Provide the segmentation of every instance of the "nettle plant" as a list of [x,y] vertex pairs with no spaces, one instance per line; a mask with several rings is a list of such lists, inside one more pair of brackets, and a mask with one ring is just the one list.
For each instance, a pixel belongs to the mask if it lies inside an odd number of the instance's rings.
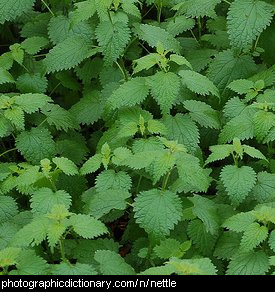
[[0,273],[13,275],[38,274],[168,275],[172,274],[185,275],[259,275],[275,273],[275,169],[274,150],[275,128],[275,61],[274,56],[275,42],[274,2],[270,0],[85,0],[0,0],[0,231]]

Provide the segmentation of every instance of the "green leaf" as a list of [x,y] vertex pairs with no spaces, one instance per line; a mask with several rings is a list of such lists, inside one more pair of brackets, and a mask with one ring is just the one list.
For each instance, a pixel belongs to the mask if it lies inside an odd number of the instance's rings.
[[[89,94],[86,95],[82,98],[75,104],[74,104],[70,110],[70,112],[75,118],[77,122],[86,125],[93,124],[100,119],[103,112],[104,103],[102,102],[102,98],[98,93],[97,91],[94,91]],[[90,110],[90,108],[93,108],[93,111]]]
[[141,24],[138,30],[138,32],[139,38],[145,41],[149,44],[150,47],[157,47],[159,43],[161,43],[163,47],[164,50],[170,50],[178,54],[180,53],[180,44],[170,33],[163,29],[159,27],[147,24]]
[[0,84],[10,83],[14,83],[15,82],[13,76],[6,70],[2,68],[0,68]]
[[85,59],[92,55],[93,52],[90,45],[85,38],[81,38],[80,36],[74,36],[65,40],[54,47],[47,55],[44,61],[48,73],[64,70],[70,69],[76,66]]
[[188,241],[182,244],[178,241],[174,239],[170,238],[164,239],[166,240],[161,241],[161,243],[154,248],[154,251],[157,256],[158,257],[162,259],[168,259],[172,257],[176,257],[181,258],[184,254],[190,247],[192,242]]
[[68,158],[62,157],[56,157],[52,160],[56,165],[60,170],[61,170],[67,175],[74,175],[78,174],[78,169],[76,165],[70,160]]
[[188,100],[183,102],[184,107],[189,111],[190,111],[190,115],[193,120],[197,122],[203,127],[208,127],[217,129],[220,127],[220,123],[219,116],[218,112],[213,109],[212,108],[212,107],[207,104],[206,103],[194,100]]
[[46,214],[51,212],[52,208],[56,205],[63,204],[68,210],[71,205],[71,197],[69,194],[62,190],[55,192],[48,188],[40,188],[40,189],[34,192],[30,201],[31,201],[31,205],[32,211],[36,215],[41,215]]
[[182,3],[180,3],[180,11],[184,12],[187,16],[194,17],[201,17],[205,16],[214,17],[216,14],[214,8],[222,1],[220,0],[187,0]]
[[130,31],[128,27],[127,23],[121,22],[119,21],[111,23],[110,21],[103,21],[105,22],[100,22],[96,30],[96,36],[102,51],[104,55],[104,59],[107,65],[109,65],[116,61],[122,54],[130,38]]
[[47,89],[48,83],[48,81],[46,77],[41,75],[40,73],[31,74],[27,73],[24,74],[19,76],[16,82],[16,86],[18,90],[22,93],[45,93]]
[[179,197],[175,194],[171,192],[152,189],[152,190],[143,192],[139,194],[135,200],[134,205],[134,210],[136,221],[147,233],[152,234],[159,238],[161,238],[169,234],[170,230],[172,230],[177,222],[180,220],[181,216],[182,209],[181,204]]
[[258,140],[262,140],[267,135],[271,128],[275,126],[275,117],[274,113],[260,110],[255,114],[253,118],[254,128],[255,134]]
[[33,55],[38,53],[41,49],[48,45],[49,42],[47,38],[35,36],[34,37],[28,38],[24,40],[21,44],[22,48],[29,54]]
[[13,246],[26,247],[30,246],[38,245],[44,240],[46,239],[48,227],[49,227],[49,219],[45,217],[37,217],[34,219],[29,223],[25,225],[16,233],[14,239],[13,237],[12,244]]
[[0,196],[0,223],[8,222],[10,220],[18,213],[18,209],[17,205],[15,201],[12,197],[8,196]]
[[257,181],[251,192],[251,194],[258,202],[262,202],[263,203],[271,200],[275,195],[275,174],[273,174],[265,172],[259,172],[257,175]]
[[250,139],[254,137],[254,132],[253,117],[253,113],[254,112],[249,109],[247,109],[237,116],[228,122],[221,131],[219,137],[219,142],[221,143],[225,143],[233,141],[234,138],[238,138],[241,140]]
[[229,197],[232,202],[237,205],[241,203],[246,198],[256,182],[256,173],[252,168],[247,166],[243,166],[239,168],[235,166],[228,165],[223,168],[220,176]]
[[198,147],[199,139],[199,131],[196,125],[191,119],[189,116],[178,113],[175,117],[168,115],[164,117],[164,123],[167,129],[167,133],[166,136],[169,140],[173,140],[178,141],[178,143],[185,145],[186,147],[189,151],[193,151]]
[[44,275],[48,274],[49,266],[45,260],[41,257],[36,255],[34,250],[23,250],[23,252],[22,250],[17,258],[16,269],[17,270],[13,270],[8,274],[15,275]]
[[93,266],[91,265],[81,263],[77,263],[73,265],[63,262],[60,264],[52,265],[52,267],[51,271],[52,275],[97,275],[97,273]]
[[184,15],[180,15],[170,19],[167,23],[166,28],[167,32],[169,32],[172,36],[176,36],[184,32],[193,28],[195,24],[195,23],[194,19],[190,18],[188,18]]
[[133,62],[134,66],[134,69],[133,74],[136,74],[143,70],[148,70],[152,67],[159,63],[161,57],[157,54],[151,54],[144,56],[138,59]]
[[88,215],[78,214],[73,214],[70,219],[70,223],[73,227],[74,231],[82,237],[91,239],[107,233],[108,231],[105,225],[100,221]]
[[188,199],[195,205],[192,209],[193,213],[200,219],[202,220],[206,227],[206,231],[211,233],[212,234],[216,234],[219,228],[219,217],[217,212],[217,208],[216,204],[212,201],[204,197],[196,195],[193,196]]
[[180,275],[215,275],[217,274],[217,270],[209,258],[193,259],[179,259],[173,258],[166,264],[169,266],[173,268],[175,273],[179,274]]
[[48,104],[42,109],[42,113],[46,115],[48,124],[50,125],[54,125],[55,126],[57,130],[63,130],[66,132],[70,129],[79,129],[79,126],[74,117],[72,114],[56,104]]
[[93,0],[86,0],[88,1],[84,1],[77,3],[74,4],[76,8],[72,13],[72,17],[73,23],[76,23],[87,20],[95,14],[96,10],[96,6]]
[[172,152],[164,152],[163,154],[158,156],[156,160],[153,162],[152,167],[152,175],[154,180],[153,182],[154,184],[159,181],[160,178],[173,168],[174,165],[176,161],[175,157],[170,153]]
[[84,163],[80,170],[80,172],[83,176],[84,175],[95,172],[96,171],[99,169],[102,163],[102,155],[100,154],[96,154]]
[[250,251],[252,252],[240,252],[235,254],[229,264],[228,269],[226,273],[228,275],[265,275],[269,268],[269,259],[267,255],[262,251],[258,251],[256,252]]
[[240,246],[242,251],[248,251],[252,250],[256,247],[266,239],[268,235],[268,228],[259,224],[255,222],[248,226],[243,235]]
[[135,275],[135,271],[134,270],[130,265],[126,263],[122,257],[118,254],[112,251],[108,250],[97,250],[95,254],[95,260],[99,263],[99,267],[100,271],[103,275]]
[[252,75],[256,70],[256,66],[251,56],[245,55],[241,55],[237,56],[230,50],[226,50],[217,54],[214,60],[210,64],[208,71],[207,76],[216,86],[219,90],[222,96],[223,95],[227,86],[234,80],[242,78],[246,78]]
[[4,115],[17,129],[22,130],[25,128],[24,118],[24,114],[23,110],[19,107],[12,107],[14,108],[7,109],[4,113]]
[[253,212],[247,212],[245,213],[241,212],[227,219],[223,224],[224,227],[228,228],[233,231],[238,232],[242,232],[246,230],[256,219],[256,218]]
[[[251,45],[253,40],[255,40],[271,22],[273,14],[273,10],[272,6],[263,1],[243,0],[235,0],[230,6],[228,15],[227,20],[228,31],[232,46],[239,48],[244,48],[248,45]],[[242,11],[247,11],[243,14]]]
[[275,252],[275,230],[274,230],[270,233],[268,242],[271,249]]
[[89,43],[91,42],[91,41],[94,37],[94,29],[89,23],[84,21],[82,22],[77,23],[73,23],[74,19],[72,14],[71,13],[68,17],[62,14],[55,17],[51,17],[49,23],[47,23],[48,28],[47,26],[48,35],[51,41],[54,45],[61,43],[67,39],[71,38],[72,37],[80,37],[84,39]]
[[2,24],[6,21],[12,21],[23,14],[31,10],[35,2],[35,0],[11,0],[7,1],[5,0],[1,0],[0,3],[0,24]]
[[160,106],[161,109],[163,113],[168,113],[172,107],[173,103],[174,105],[175,100],[179,93],[180,87],[180,80],[178,76],[174,73],[170,72],[164,73],[166,72],[159,71],[148,79],[147,80],[150,87],[153,98],[155,99]]
[[238,93],[239,94],[245,94],[249,92],[254,86],[254,82],[250,81],[251,80],[240,79],[232,82],[228,85],[228,89],[229,88],[234,91]]
[[123,191],[128,191],[131,189],[132,183],[131,178],[126,172],[122,171],[116,172],[113,170],[105,170],[98,175],[96,179],[96,184],[95,186],[98,192],[103,192],[109,189],[115,189]]
[[96,218],[100,218],[104,215],[108,214],[111,210],[125,210],[127,206],[126,198],[127,200],[131,195],[130,193],[125,190],[121,189],[113,188],[115,189],[108,189],[97,192],[90,198],[86,207],[89,213],[90,213]]
[[47,103],[51,102],[51,98],[43,94],[33,93],[25,93],[27,94],[22,94],[18,96],[15,97],[15,100],[16,104],[20,106],[26,113],[30,114],[35,112],[43,108],[47,105]]
[[40,163],[41,160],[45,158],[51,159],[55,155],[56,151],[55,143],[50,132],[45,128],[39,127],[37,128],[33,128],[29,131],[25,131],[18,135],[16,139],[16,146],[26,160],[36,164]]
[[217,240],[217,234],[212,234],[206,231],[206,228],[202,221],[198,219],[196,219],[191,221],[188,225],[187,232],[189,237],[194,245],[199,251],[201,254],[206,255],[211,255],[212,252],[215,246],[215,244]]
[[[136,77],[127,82],[126,82],[120,86],[117,90],[115,90],[109,98],[108,103],[112,109],[115,109],[128,106],[129,107],[135,106],[135,105],[140,103],[146,98],[149,93],[149,88],[147,84],[146,86],[146,79],[141,77]],[[128,97],[131,96],[131,98]]]
[[62,222],[52,222],[49,226],[47,230],[47,238],[49,246],[52,252],[54,251],[54,248],[58,243],[61,239],[63,234],[65,233],[67,226]]
[[196,72],[189,70],[182,70],[178,73],[182,78],[182,83],[190,90],[198,94],[203,95],[207,95],[212,94],[218,97],[219,97],[219,93],[217,87],[206,77]]
[[176,162],[179,176],[180,180],[183,185],[183,190],[188,184],[188,190],[206,192],[210,184],[210,180],[208,171],[204,169],[200,166],[200,162],[198,158],[190,154],[184,153],[183,153],[177,157],[177,161]]
[[4,268],[7,267],[14,265],[17,263],[17,259],[20,252],[20,250],[19,248],[9,247],[0,251],[0,267]]
[[223,233],[223,234],[219,239],[215,248],[214,255],[218,258],[229,260],[238,252],[240,245],[241,238],[240,234],[230,231],[228,231]]
[[253,158],[262,159],[267,161],[266,157],[257,149],[253,147],[247,145],[243,145],[243,151],[248,155]]
[[225,159],[226,157],[230,156],[230,155],[233,150],[233,146],[231,145],[212,145],[214,146],[210,146],[210,151],[212,152],[209,156],[205,162],[205,164],[208,164],[216,161]]

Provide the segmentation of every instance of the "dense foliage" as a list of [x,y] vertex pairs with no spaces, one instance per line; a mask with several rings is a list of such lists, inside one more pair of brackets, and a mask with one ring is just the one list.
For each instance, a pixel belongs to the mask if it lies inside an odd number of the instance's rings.
[[0,0],[0,194],[0,273],[16,275],[33,274],[104,274],[159,274],[163,275],[216,274],[272,274],[275,270],[275,170],[274,150],[275,128],[275,37],[274,2],[270,0],[89,0]]

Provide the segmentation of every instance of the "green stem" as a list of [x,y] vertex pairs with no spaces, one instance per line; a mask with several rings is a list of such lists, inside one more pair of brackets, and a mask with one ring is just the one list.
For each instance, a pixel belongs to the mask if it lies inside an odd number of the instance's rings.
[[163,180],[162,189],[162,191],[166,190],[167,184],[172,170],[170,170],[166,175]]
[[110,11],[108,9],[108,16],[111,23],[113,26],[113,23]]
[[234,162],[235,166],[239,167],[238,166],[238,159],[233,153],[232,155]]
[[120,70],[123,76],[125,81],[128,81],[128,78],[124,65],[121,66],[117,61],[115,62],[118,67]]
[[36,127],[39,127],[43,125],[47,120],[47,118],[46,118]]
[[16,148],[11,148],[13,149],[10,149],[6,151],[1,154],[0,153],[0,157],[1,157],[7,154],[8,153],[16,150]]
[[152,241],[153,241],[150,235],[148,237],[149,242],[147,255],[146,258],[146,265],[147,267],[154,266],[154,264],[151,259],[151,257],[153,250],[153,246]]
[[199,33],[198,38],[201,39],[202,32],[202,28],[201,17],[198,17],[197,21],[198,19],[198,35]]
[[199,43],[198,40],[195,35],[192,29],[190,29],[190,31],[193,37],[197,43]]
[[23,64],[21,64],[22,67],[29,73],[30,73],[29,69]]
[[48,5],[44,0],[41,0],[42,2],[48,10],[52,15],[54,18],[55,16],[55,15]]
[[224,2],[230,5],[231,5],[231,2],[227,1],[228,0],[223,0]]
[[32,56],[35,58],[42,57],[46,56],[48,54],[40,54]]
[[162,3],[161,3],[157,10],[158,10],[158,14],[157,19],[158,17],[158,23],[162,22],[161,21],[162,7]]
[[53,89],[49,95],[50,97],[54,92],[61,84],[61,82],[59,82]]
[[136,194],[140,193],[139,192],[139,188],[141,183],[141,181],[143,177],[140,173],[140,175],[138,183],[136,190]]
[[143,19],[149,14],[147,13],[151,13],[150,12],[155,6],[156,5],[152,5],[148,11],[142,16],[142,20]]
[[64,242],[64,238],[62,237],[59,241],[60,252],[62,261],[66,262],[67,263],[69,262],[65,255]]
[[260,37],[260,36],[259,34],[255,42],[254,46],[253,51],[256,51],[257,47]]
[[48,178],[49,181],[54,191],[57,192],[57,188],[53,180],[51,179],[53,178]]

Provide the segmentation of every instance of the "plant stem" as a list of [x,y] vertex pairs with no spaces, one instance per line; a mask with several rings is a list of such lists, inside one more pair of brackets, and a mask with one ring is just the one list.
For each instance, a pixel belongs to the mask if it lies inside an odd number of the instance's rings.
[[48,5],[44,0],[41,0],[44,5],[45,5],[48,10],[52,15],[54,18],[55,16],[55,15]]
[[123,64],[122,67],[117,61],[115,62],[118,67],[120,70],[123,76],[125,81],[128,81],[128,77],[126,71]]
[[167,184],[172,170],[170,170],[166,175],[163,180],[162,189],[162,191],[166,190]]
[[142,19],[144,19],[148,14],[155,6],[156,5],[152,5],[148,11],[143,15]]
[[113,23],[110,11],[108,9],[108,16],[111,23],[113,26]]
[[223,0],[224,2],[230,5],[231,5],[231,2],[227,1],[228,0]]
[[1,157],[7,154],[8,153],[16,150],[16,148],[11,148],[13,149],[10,149],[6,151],[1,154],[0,153],[0,157]]
[[239,167],[238,166],[238,161],[237,157],[233,154],[232,155],[234,162],[235,166]]
[[53,89],[49,95],[50,97],[54,92],[61,84],[61,82],[59,82]]
[[36,127],[39,127],[43,125],[47,120],[47,118],[46,118]]
[[62,261],[66,262],[67,264],[68,262],[68,261],[65,255],[64,242],[64,238],[62,237],[59,241],[60,252]]
[[57,188],[53,180],[51,179],[53,178],[48,178],[49,181],[54,191],[57,192]]
[[197,43],[199,43],[197,38],[196,37],[193,31],[192,30],[191,28],[190,31],[193,37]]
[[198,17],[197,21],[198,19],[198,35],[199,33],[198,38],[201,39],[202,32],[202,28],[201,17]]
[[140,174],[139,180],[138,183],[136,190],[137,195],[138,194],[141,181],[143,176]]
[[161,21],[162,7],[162,2],[158,8],[157,7],[158,13],[157,17],[158,19],[158,23],[162,22]]
[[257,47],[260,37],[260,36],[259,34],[255,42],[254,46],[253,51],[256,51]]

